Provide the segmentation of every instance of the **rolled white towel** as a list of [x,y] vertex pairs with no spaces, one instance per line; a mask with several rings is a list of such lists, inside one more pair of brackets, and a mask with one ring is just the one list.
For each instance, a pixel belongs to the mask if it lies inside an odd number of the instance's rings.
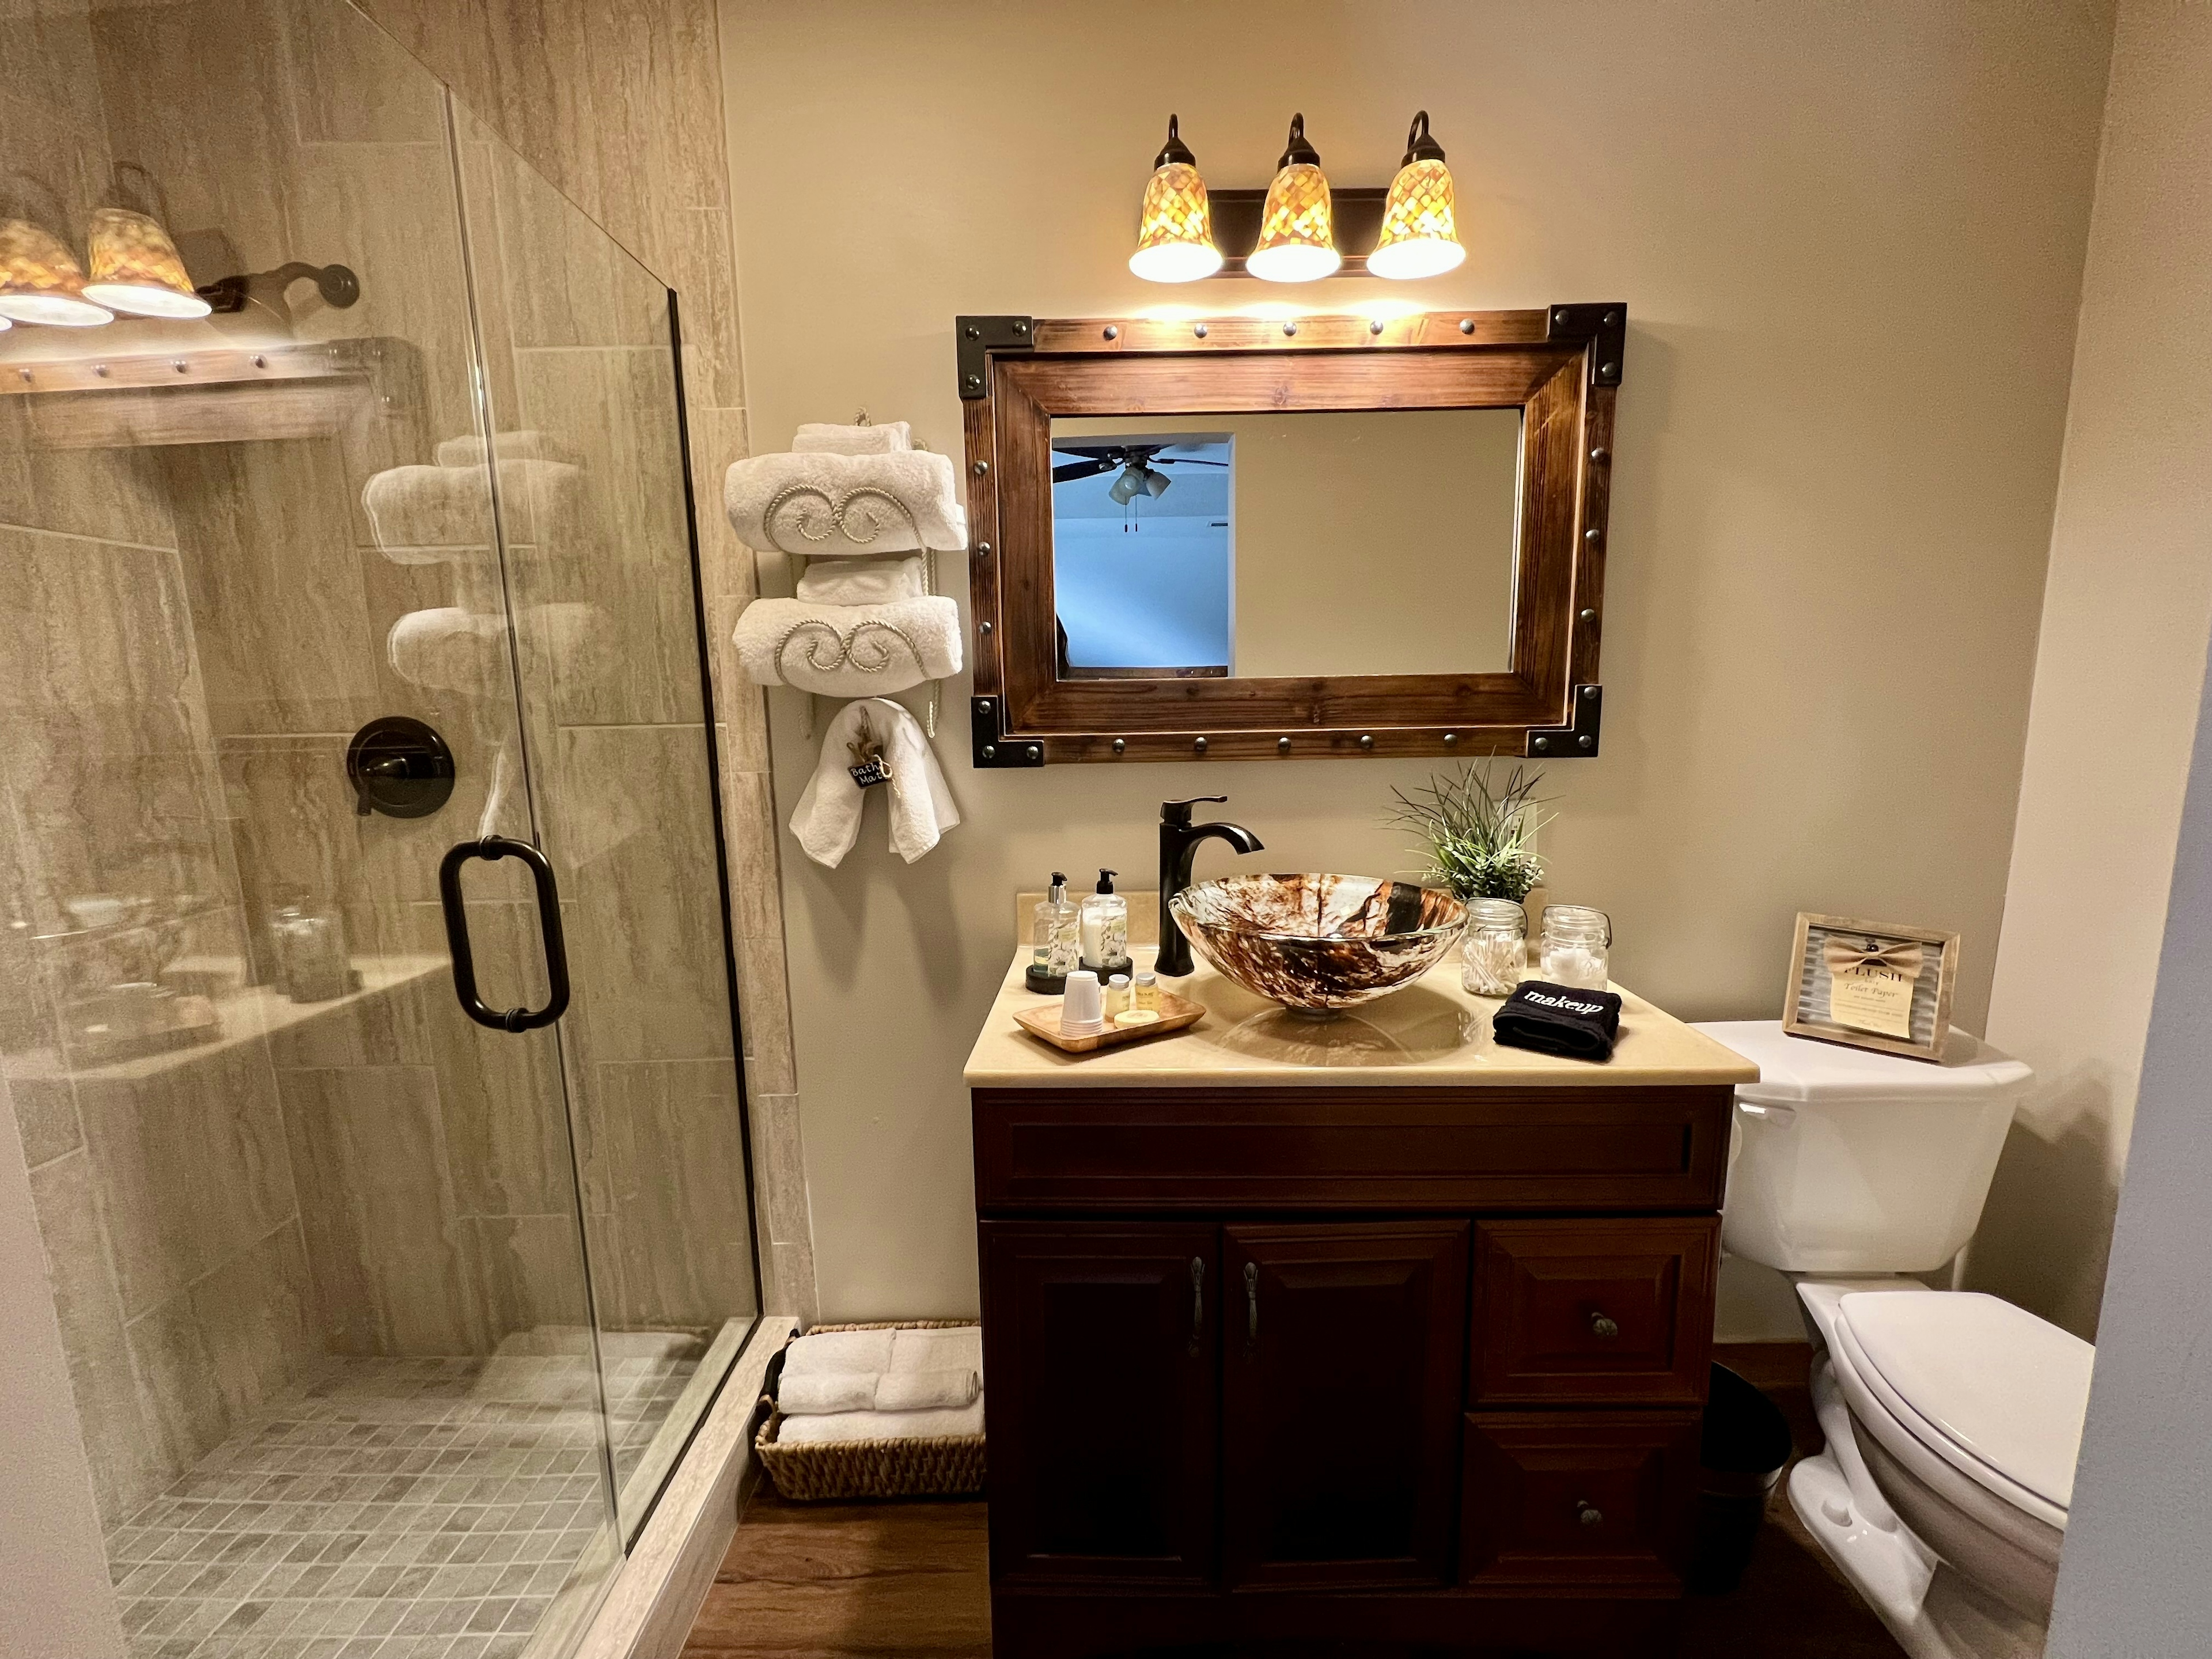
[[[406,465],[373,474],[363,489],[363,502],[377,545],[396,563],[429,562],[481,551],[491,543],[493,525],[489,469],[484,467]],[[499,468],[504,531],[510,542],[534,544],[580,532],[584,526],[584,475],[580,468],[545,459],[502,460]]]
[[917,556],[888,560],[833,559],[813,563],[798,576],[795,596],[799,601],[819,605],[882,605],[927,595],[921,562]]
[[805,1372],[794,1376],[787,1371],[779,1386],[778,1398],[781,1409],[790,1416],[877,1410],[880,1378],[878,1373],[863,1371],[835,1371]]
[[[492,447],[502,461],[527,459],[574,463],[578,455],[564,442],[554,435],[541,431],[526,429],[497,434]],[[441,441],[434,451],[438,465],[449,468],[484,466],[488,450],[483,437],[472,434]]]
[[798,1338],[787,1347],[783,1375],[786,1381],[795,1376],[839,1372],[878,1375],[890,1369],[894,1331],[885,1329],[814,1333]]
[[980,1375],[973,1369],[943,1368],[908,1371],[892,1370],[877,1380],[873,1392],[872,1408],[879,1413],[964,1408],[974,1402],[982,1392]]
[[476,694],[485,693],[507,669],[505,623],[501,617],[447,605],[404,614],[394,623],[387,636],[387,656],[393,671],[409,684],[425,690]]
[[981,1334],[980,1326],[959,1326],[930,1329],[901,1329],[896,1332],[889,1371],[894,1374],[921,1373],[951,1368],[982,1373]]
[[959,617],[956,601],[942,596],[898,600],[886,605],[835,606],[776,598],[756,600],[740,615],[733,636],[742,671],[750,680],[763,685],[788,685],[811,692],[844,697],[878,696],[959,672],[963,660]]
[[726,477],[725,509],[741,541],[758,550],[809,555],[878,556],[926,549],[956,550],[966,544],[966,518],[954,495],[954,471],[951,458],[928,451],[858,455],[784,453],[754,457],[733,463]]
[[910,424],[903,421],[878,424],[844,425],[819,422],[801,423],[792,443],[792,452],[804,453],[835,453],[853,455],[907,452],[912,448]]
[[778,1442],[791,1444],[842,1443],[878,1439],[910,1439],[978,1436],[983,1432],[984,1403],[980,1395],[970,1406],[959,1409],[902,1412],[851,1412],[815,1416],[785,1417],[777,1428]]

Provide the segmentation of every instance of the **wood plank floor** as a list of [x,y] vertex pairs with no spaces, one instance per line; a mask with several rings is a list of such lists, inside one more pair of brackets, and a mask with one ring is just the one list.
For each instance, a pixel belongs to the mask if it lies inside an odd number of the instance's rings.
[[[989,1659],[986,1509],[981,1502],[907,1502],[860,1504],[788,1504],[764,1489],[752,1499],[684,1650],[689,1659]],[[1900,1650],[1802,1528],[1778,1486],[1750,1569],[1735,1594],[1686,1602],[1678,1652],[1685,1659],[1896,1659]],[[1806,1385],[1808,1351],[1798,1344],[1722,1348],[1716,1355],[1770,1393],[1790,1417],[1801,1455],[1820,1446]]]

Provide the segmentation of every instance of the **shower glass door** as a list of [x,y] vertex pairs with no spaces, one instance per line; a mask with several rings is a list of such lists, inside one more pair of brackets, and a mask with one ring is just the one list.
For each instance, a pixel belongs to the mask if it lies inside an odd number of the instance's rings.
[[[124,203],[166,230],[211,314],[0,331],[0,1091],[21,1142],[120,1609],[133,1654],[238,1655],[392,1638],[474,1655],[556,1659],[584,1628],[757,1311],[747,1167],[670,293],[512,154],[387,37],[341,0],[52,1],[14,30],[0,68],[0,222],[33,223],[82,262],[94,210]],[[439,878],[449,850],[489,836],[543,855],[543,889],[519,855],[464,862],[450,916]],[[469,1017],[455,979],[459,938],[491,1024]],[[496,1014],[547,1009],[564,969],[569,1005],[544,1024]]]

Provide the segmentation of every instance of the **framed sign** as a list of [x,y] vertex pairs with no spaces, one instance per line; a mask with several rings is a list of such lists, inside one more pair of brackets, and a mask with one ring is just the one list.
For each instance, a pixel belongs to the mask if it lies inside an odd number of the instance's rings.
[[1960,937],[1957,933],[1889,925],[1859,919],[1801,913],[1796,918],[1791,982],[1782,1024],[1788,1034],[1941,1063],[1949,1028]]

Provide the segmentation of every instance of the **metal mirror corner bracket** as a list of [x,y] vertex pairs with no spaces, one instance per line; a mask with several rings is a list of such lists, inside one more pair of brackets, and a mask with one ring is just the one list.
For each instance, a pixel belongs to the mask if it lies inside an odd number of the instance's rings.
[[[973,764],[987,769],[1121,760],[1269,759],[1505,754],[1548,759],[1587,758],[1598,753],[1602,699],[1600,655],[1616,396],[1623,378],[1627,306],[1609,301],[1510,311],[1306,316],[1296,323],[1231,315],[1203,319],[962,315],[955,319],[957,387],[963,411],[975,696],[970,702]],[[1499,611],[1509,640],[1489,668],[1237,676],[1212,669],[1067,672],[1054,588],[1054,421],[1368,411],[1516,410],[1520,429],[1510,611]]]
[[346,750],[345,770],[356,793],[357,814],[365,817],[373,812],[399,818],[417,818],[432,815],[444,806],[453,793],[457,769],[452,750],[441,734],[423,721],[397,714],[373,720],[357,731]]

